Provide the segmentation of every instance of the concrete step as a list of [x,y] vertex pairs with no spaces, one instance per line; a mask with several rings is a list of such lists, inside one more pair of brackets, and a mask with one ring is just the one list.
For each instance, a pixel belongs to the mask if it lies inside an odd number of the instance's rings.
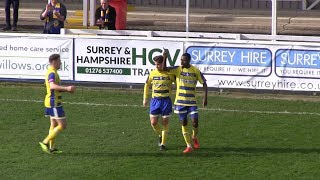
[[[243,16],[243,17],[232,16],[220,15],[208,15],[204,16],[190,16],[190,22],[217,22],[219,21],[223,22],[227,22],[234,23],[232,22],[253,23],[271,23],[271,17],[248,16],[248,17]],[[131,22],[135,21],[135,23],[149,24],[153,21],[166,21],[183,22],[185,21],[185,17],[179,15],[167,16],[154,15],[139,13],[128,13],[127,18],[127,22]],[[314,24],[320,24],[320,18],[316,18],[294,17],[293,18],[287,17],[278,17],[278,23],[291,23]],[[33,21],[35,22],[41,18],[39,18],[41,11],[36,11],[34,12],[30,10],[25,10],[20,12],[19,21]],[[82,23],[82,16],[78,16],[82,13],[78,11],[69,11],[67,19],[70,23]],[[5,14],[0,14],[0,19],[4,19]]]
[[[268,34],[270,33],[270,29],[262,29],[258,30],[254,29],[243,29],[237,28],[239,29],[233,28],[234,29],[227,28],[223,28],[213,27],[209,29],[210,28],[204,27],[199,27],[193,28],[195,27],[190,27],[189,30],[191,32],[201,32],[220,33],[232,33],[259,34]],[[144,30],[149,31],[147,30],[159,31],[163,31],[165,28],[165,31],[170,31],[185,32],[185,27],[171,26],[147,26],[127,26],[127,29],[130,30]]]
[[[190,18],[190,24],[195,23],[203,23],[204,25],[209,24],[222,22],[225,23],[240,23],[249,24],[247,23],[256,24],[271,24],[271,17],[218,17],[214,18],[210,17],[211,18],[205,17],[197,17],[193,18]],[[184,23],[186,19],[181,19],[173,17],[171,18],[163,17],[159,16],[157,17],[149,16],[145,15],[140,17],[138,16],[134,16],[128,15],[127,18],[127,22],[131,24],[138,25],[138,24],[143,25],[153,25],[157,23],[158,22],[180,22]],[[294,19],[286,17],[279,17],[278,19],[278,23],[283,24],[298,23],[309,24],[307,23],[314,24],[318,24],[318,21],[320,26],[320,18],[318,19],[296,18]],[[72,23],[82,23],[82,20],[83,22],[82,16],[70,16],[67,18],[67,22]]]
[[[23,9],[35,9],[40,10],[44,9],[48,1],[44,0],[41,2],[35,2],[35,0],[31,0],[34,2],[28,2],[20,1],[19,6],[19,11]],[[68,10],[81,10],[82,8],[82,3],[66,3],[68,4],[64,4]],[[5,4],[4,1],[1,1],[0,5],[0,9],[4,9]]]
[[[271,30],[269,26],[254,29],[245,27],[238,27],[234,26],[233,28],[222,26],[212,26],[211,28],[200,26],[201,27],[196,27],[190,26],[190,32],[207,32],[214,33],[212,32],[219,33],[233,33],[256,34],[270,34]],[[129,30],[133,30],[156,31],[171,31],[184,32],[186,27],[182,26],[161,26],[163,25],[151,26],[127,25],[127,29]],[[278,34],[289,35],[310,35],[319,34],[319,30],[312,30],[304,31],[298,30],[294,28],[289,28],[285,29],[279,25],[278,30]],[[17,31],[13,33],[42,33],[43,29],[43,24],[38,25],[22,23],[18,27],[18,31]],[[68,25],[66,24],[65,28],[74,29],[99,29],[96,27],[85,27],[81,25],[71,25],[73,24]]]
[[81,24],[65,24],[65,28],[70,29],[100,29],[96,26],[84,26]]
[[320,25],[320,18],[318,17],[311,18],[309,17],[310,18],[304,17],[292,17],[294,18],[290,18],[290,23],[294,23],[309,24],[316,24]]
[[[42,9],[37,9],[23,8],[19,8],[19,19],[22,16],[28,16],[33,17],[37,16],[39,17],[42,11]],[[67,13],[68,16],[72,16],[77,15],[77,10],[68,10]],[[5,12],[4,8],[0,8],[0,12],[2,12],[4,13],[0,13],[0,15],[5,16]],[[11,12],[12,14],[12,10],[11,8]]]
[[319,35],[319,31],[312,31],[314,30],[310,31],[312,30],[306,31],[297,30],[293,29],[289,29],[291,30],[286,30],[278,31],[278,34],[281,35],[291,35],[306,36],[310,36]]
[[[260,17],[256,16],[242,17],[229,17],[222,15],[221,16],[215,15],[210,16],[205,16],[201,17],[197,16],[191,16],[190,22],[228,22],[232,23],[232,22],[255,23],[267,23],[271,22],[271,17]],[[174,16],[170,17],[164,16],[154,16],[146,14],[138,14],[140,15],[135,14],[133,15],[129,13],[127,17],[127,21],[134,21],[138,22],[149,21],[160,21],[177,22],[175,21],[184,22],[186,17],[181,18],[180,16]],[[288,22],[288,23],[317,24],[320,22],[320,18],[304,18],[296,17],[292,18],[286,17],[278,17],[278,21],[283,23]],[[23,11],[19,13],[19,21],[40,20],[40,11],[36,12],[28,11]],[[72,20],[77,22],[82,21],[82,16],[76,15],[78,11],[73,11],[68,14],[67,20]],[[5,18],[5,14],[0,14],[0,18],[3,19]]]
[[[246,29],[238,28],[225,28],[213,27],[210,29],[202,27],[196,27],[198,28],[190,27],[189,31],[191,32],[195,32],[224,33],[233,33],[254,34],[271,34],[271,28],[254,29],[250,29],[244,28]],[[161,31],[166,28],[166,31],[173,31],[184,32],[186,28],[181,27],[165,26],[156,26],[152,27],[140,26],[133,26],[135,27],[128,26],[127,29],[130,30],[148,30]],[[292,29],[283,29],[280,27],[278,27],[278,34],[281,35],[299,35],[312,36],[315,34],[319,34],[319,31],[304,31]]]
[[305,31],[318,31],[318,35],[320,31],[320,27],[319,24],[306,24],[300,23],[298,24],[289,24],[284,26],[284,29],[288,30]]

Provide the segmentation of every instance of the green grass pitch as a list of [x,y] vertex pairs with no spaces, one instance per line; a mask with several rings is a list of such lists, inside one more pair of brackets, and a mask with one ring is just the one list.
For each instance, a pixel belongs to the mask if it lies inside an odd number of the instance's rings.
[[142,90],[119,90],[79,87],[76,93],[72,95],[65,93],[63,96],[68,125],[67,129],[57,137],[57,147],[63,150],[63,154],[49,155],[42,152],[38,143],[48,134],[49,120],[44,115],[43,99],[45,94],[44,85],[30,84],[15,85],[3,83],[0,86],[0,179],[157,179],[303,179],[318,179],[320,175],[319,169],[320,165],[320,103],[313,100],[319,97],[312,97],[313,101],[280,99],[276,97],[264,99],[264,95],[252,95],[241,97],[234,95],[221,95],[214,93],[209,93],[208,108],[199,110],[200,116],[199,126],[200,130],[199,137],[201,148],[188,155],[181,154],[185,147],[177,115],[173,115],[170,120],[170,129],[166,152],[160,152],[157,143],[157,138],[150,125],[149,121],[148,108],[142,107]]

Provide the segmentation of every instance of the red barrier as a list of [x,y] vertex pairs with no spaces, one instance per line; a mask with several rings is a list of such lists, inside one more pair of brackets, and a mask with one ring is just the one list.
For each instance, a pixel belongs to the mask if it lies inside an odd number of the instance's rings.
[[126,29],[127,13],[127,0],[110,0],[110,2],[109,4],[115,8],[116,12],[116,30],[124,30]]

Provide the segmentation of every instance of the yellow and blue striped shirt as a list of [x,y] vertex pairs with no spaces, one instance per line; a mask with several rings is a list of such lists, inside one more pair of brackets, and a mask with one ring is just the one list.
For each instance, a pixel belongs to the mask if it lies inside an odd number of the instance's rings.
[[145,84],[144,89],[144,99],[148,98],[148,94],[151,83],[152,85],[152,98],[158,97],[169,97],[171,93],[172,87],[172,83],[174,82],[175,78],[173,75],[168,72],[164,71],[159,71],[156,69],[150,73],[150,74]]
[[199,69],[194,66],[190,65],[190,67],[188,68],[183,68],[180,66],[174,67],[170,69],[170,73],[176,76],[177,91],[174,104],[176,105],[189,106],[197,106],[196,95],[196,87],[198,80],[202,85],[206,80],[202,74]]
[[60,78],[58,74],[56,69],[55,69],[51,66],[50,65],[46,73],[45,78],[45,82],[47,94],[46,93],[45,102],[44,100],[45,107],[49,108],[54,107],[61,106],[61,96],[60,91],[50,89],[50,82],[53,82],[58,85],[60,84]]

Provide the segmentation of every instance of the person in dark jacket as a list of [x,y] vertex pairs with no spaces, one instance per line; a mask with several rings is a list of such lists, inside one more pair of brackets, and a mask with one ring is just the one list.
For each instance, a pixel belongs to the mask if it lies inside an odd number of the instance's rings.
[[109,0],[100,0],[101,6],[96,9],[95,16],[95,25],[100,27],[99,28],[99,29],[114,30],[116,30],[116,13],[115,8],[110,5],[109,4]]
[[65,6],[57,0],[50,0],[52,1],[48,4],[47,4],[45,10],[44,8],[41,14],[40,13],[40,18],[41,20],[45,20],[45,24],[43,33],[48,34],[60,34],[60,30],[64,27],[64,22],[66,18],[67,14],[67,10]]

